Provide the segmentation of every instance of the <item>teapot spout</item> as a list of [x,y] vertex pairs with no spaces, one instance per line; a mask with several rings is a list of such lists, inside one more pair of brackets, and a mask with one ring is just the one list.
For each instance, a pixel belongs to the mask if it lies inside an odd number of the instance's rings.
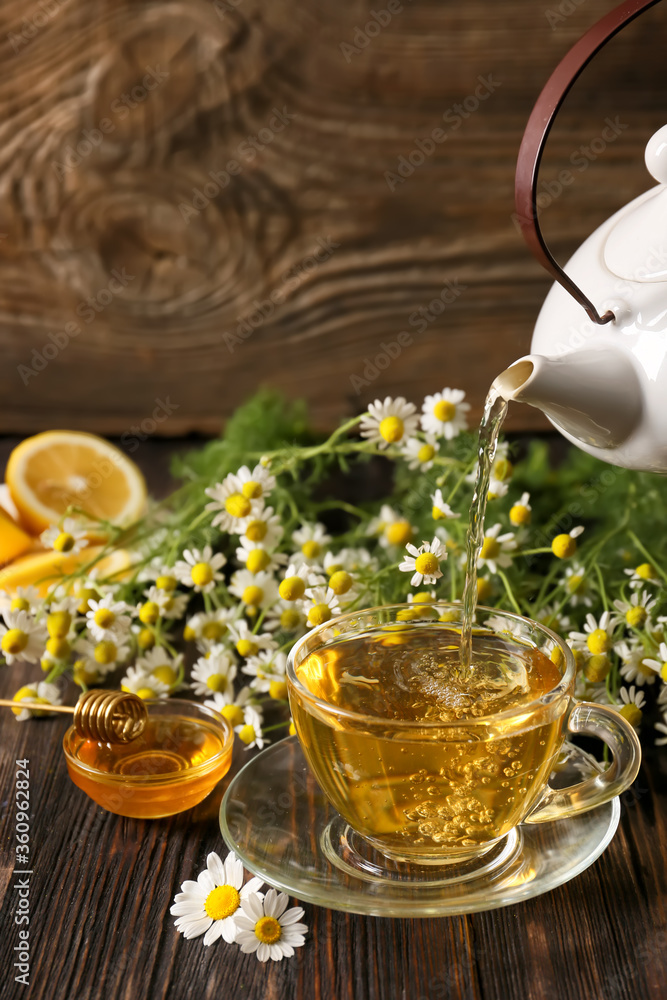
[[555,427],[576,444],[610,450],[624,443],[638,426],[642,417],[643,394],[634,365],[625,353],[612,349],[579,351],[556,357],[529,355],[521,358],[494,380],[493,386],[504,399],[525,402],[542,410]]

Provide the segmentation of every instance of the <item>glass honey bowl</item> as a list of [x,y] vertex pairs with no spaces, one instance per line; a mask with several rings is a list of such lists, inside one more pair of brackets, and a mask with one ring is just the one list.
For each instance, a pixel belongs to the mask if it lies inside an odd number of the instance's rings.
[[100,742],[82,737],[72,725],[65,734],[63,744],[70,779],[102,808],[123,816],[148,819],[164,817],[185,811],[201,802],[230,769],[234,736],[231,726],[219,713],[200,704],[180,699],[169,699],[165,701],[147,701],[148,719],[143,734],[126,744]]

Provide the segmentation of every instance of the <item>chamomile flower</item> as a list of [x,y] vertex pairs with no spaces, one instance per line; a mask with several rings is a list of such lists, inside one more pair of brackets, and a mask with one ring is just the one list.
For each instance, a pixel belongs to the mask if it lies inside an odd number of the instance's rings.
[[255,898],[261,907],[262,896],[258,893],[264,882],[258,877],[254,877],[244,884],[244,870],[241,862],[232,851],[223,863],[217,853],[210,853],[207,858],[207,868],[198,876],[197,881],[186,881],[182,884],[180,893],[176,894],[170,913],[176,917],[175,926],[188,940],[204,934],[204,945],[209,946],[221,937],[228,943],[233,943],[237,938],[235,915],[243,903]]
[[517,527],[521,527],[526,526],[530,523],[532,515],[532,508],[530,504],[530,493],[524,492],[516,503],[510,508],[509,515],[510,522]]
[[535,616],[536,621],[559,634],[564,633],[571,627],[571,622],[569,616],[563,614],[555,603],[550,605],[545,605]]
[[231,639],[239,655],[244,658],[256,655],[261,650],[274,650],[277,646],[270,632],[256,633],[251,630],[245,619],[240,619],[229,625]]
[[238,734],[240,739],[245,745],[247,750],[256,746],[259,749],[263,749],[265,742],[262,733],[262,716],[258,708],[248,705],[244,708],[244,718],[243,723],[234,727],[234,731]]
[[280,597],[283,601],[292,602],[298,601],[303,599],[307,588],[323,584],[324,579],[318,567],[313,567],[306,563],[297,563],[291,562],[285,570],[284,577],[278,588]]
[[58,552],[74,554],[80,552],[89,544],[86,531],[81,529],[80,524],[73,518],[64,518],[61,526],[52,525],[40,534],[40,540],[43,546]]
[[136,669],[145,673],[152,680],[157,680],[167,685],[170,692],[175,691],[181,684],[183,672],[183,658],[182,653],[172,657],[163,647],[155,646],[136,659]]
[[263,571],[254,574],[247,570],[239,570],[233,575],[228,589],[230,593],[239,598],[246,607],[254,613],[260,608],[265,609],[271,606],[278,599],[278,586],[273,576]]
[[319,523],[305,523],[292,534],[292,540],[298,548],[298,552],[292,557],[291,562],[298,563],[305,561],[311,564],[322,559],[326,548],[332,540],[324,525]]
[[278,545],[284,533],[280,518],[274,511],[272,507],[262,507],[258,505],[247,517],[239,519],[234,532],[257,544],[261,543],[265,548],[272,550]]
[[196,641],[204,645],[204,651],[208,650],[212,644],[222,643],[229,635],[229,626],[234,619],[236,614],[235,609],[221,608],[206,612],[198,612],[187,620],[184,631],[184,638],[188,641]]
[[439,442],[434,435],[426,435],[424,440],[416,438],[410,438],[401,445],[401,453],[406,458],[409,470],[415,470],[427,471],[432,468],[439,448]]
[[583,526],[577,526],[568,533],[561,533],[554,537],[551,544],[551,548],[554,555],[562,559],[570,559],[577,551],[577,544],[576,539],[582,534],[584,530]]
[[4,591],[0,591],[0,614],[4,615],[4,611],[24,611],[33,616],[37,615],[44,605],[44,601],[35,587],[30,585],[26,587],[17,587],[14,593],[10,595]]
[[5,611],[3,615],[6,624],[0,623],[0,650],[6,661],[10,665],[15,661],[22,661],[33,662],[38,661],[44,651],[47,633],[43,624],[38,622],[24,610]]
[[289,634],[292,639],[298,638],[308,630],[306,615],[301,606],[301,601],[289,602],[281,599],[270,608],[264,621],[264,626],[268,632],[275,632],[279,630]]
[[444,500],[441,489],[437,489],[435,493],[431,495],[432,507],[432,518],[435,520],[448,520],[457,519],[462,515],[454,512],[451,508]]
[[264,508],[264,502],[262,498],[253,499],[245,495],[243,491],[244,483],[236,474],[230,474],[220,483],[205,489],[206,495],[212,498],[212,502],[206,504],[205,510],[216,512],[211,525],[221,530],[237,534],[241,533],[241,526],[249,516],[255,516]]
[[663,735],[655,739],[655,745],[660,746],[667,745],[667,714],[664,714],[661,722],[655,724],[655,730]]
[[447,553],[445,548],[437,537],[431,542],[422,541],[422,545],[418,548],[410,543],[405,547],[409,554],[399,565],[399,570],[413,573],[411,580],[411,586],[430,585],[434,583],[443,575],[439,563],[447,558]]
[[248,466],[243,466],[236,472],[236,478],[240,484],[240,491],[243,496],[251,501],[264,500],[272,492],[276,485],[276,478],[263,465],[258,464],[251,470]]
[[261,693],[268,692],[274,697],[286,698],[286,686],[285,679],[287,658],[285,653],[277,651],[264,651],[248,658],[242,669],[243,673],[254,678],[251,685],[254,690]]
[[236,550],[236,559],[252,573],[257,573],[262,571],[273,572],[288,561],[285,554],[269,550],[260,543],[256,543],[241,535],[239,546]]
[[491,528],[485,531],[483,542],[478,557],[478,567],[487,566],[492,573],[497,573],[499,568],[506,568],[513,562],[510,553],[516,549],[516,540],[513,532],[508,532],[501,534],[502,525],[498,523]]
[[462,390],[446,388],[440,392],[433,395],[427,395],[422,406],[421,426],[424,432],[451,440],[467,427],[466,413],[470,408],[469,404],[464,402],[465,394]]
[[560,581],[568,595],[568,603],[573,607],[580,605],[587,607],[593,606],[593,599],[591,595],[591,586],[584,567],[580,563],[576,563],[566,568],[564,576]]
[[657,603],[657,598],[652,598],[648,591],[641,592],[637,589],[631,596],[630,601],[618,599],[613,602],[614,606],[619,613],[618,620],[623,621],[633,628],[640,629],[644,627],[650,628],[650,612]]
[[649,563],[642,563],[634,569],[624,569],[623,573],[630,577],[629,585],[631,589],[639,589],[649,584],[656,585],[660,585],[660,579],[653,566]]
[[73,644],[73,648],[77,657],[75,664],[79,662],[79,671],[81,675],[87,674],[91,677],[95,675],[100,679],[115,670],[118,663],[124,661],[130,651],[129,645],[118,644],[111,640],[103,640],[96,643],[80,636]]
[[115,601],[113,594],[109,594],[99,600],[88,600],[89,609],[86,614],[88,632],[98,641],[109,639],[114,640],[123,638],[128,634],[131,624],[131,618],[128,613],[131,609],[124,601]]
[[646,662],[644,646],[639,643],[620,642],[615,645],[615,651],[621,659],[620,674],[626,682],[634,682],[640,686],[647,684],[652,685],[657,677],[657,673],[653,665]]
[[330,587],[319,586],[306,589],[305,596],[309,602],[304,605],[308,626],[314,628],[337,616],[341,613],[340,604],[337,596]]
[[419,421],[414,403],[408,403],[404,397],[393,398],[388,396],[383,401],[376,399],[368,408],[368,413],[363,416],[360,423],[360,433],[362,437],[377,445],[381,449],[385,449],[391,444],[400,444],[413,436],[417,429]]
[[639,727],[641,723],[643,714],[641,710],[645,702],[645,696],[643,692],[638,692],[633,684],[629,689],[621,687],[619,694],[622,704],[618,710],[623,717],[635,728]]
[[196,592],[209,593],[223,578],[219,571],[226,563],[226,557],[220,552],[213,554],[211,546],[206,545],[203,550],[187,549],[183,551],[183,559],[176,562],[174,572],[180,582],[189,587],[193,587]]
[[222,647],[217,647],[211,651],[207,657],[200,657],[193,666],[191,675],[192,679],[192,688],[197,696],[211,695],[216,692],[224,694],[232,690],[233,681],[237,673],[237,667],[231,656],[228,655]]
[[643,662],[646,667],[649,667],[659,675],[663,682],[667,683],[667,643],[661,641],[658,652],[659,659],[646,657]]
[[336,553],[329,551],[324,555],[323,567],[326,574],[330,576],[339,571],[344,570],[351,574],[362,570],[376,568],[376,562],[366,548],[346,548],[341,549]]
[[378,537],[380,545],[384,548],[396,547],[403,548],[414,536],[415,530],[408,520],[389,505],[383,504],[378,515],[370,520],[366,530],[367,535]]
[[[31,683],[20,688],[14,695],[12,700],[17,702],[17,707],[11,709],[19,722],[25,721],[33,716],[40,716],[48,711],[48,705],[60,705],[62,702],[59,691],[56,685],[44,681],[37,683]],[[19,708],[22,701],[36,702],[45,706],[44,710],[39,709]]]
[[72,674],[74,682],[81,686],[90,687],[101,683],[107,675],[115,670],[115,663],[107,664],[99,664],[94,658],[93,651],[95,646],[91,643],[87,643],[87,652],[82,651],[81,644],[86,640],[82,640],[77,645],[76,657],[72,665]]
[[216,711],[226,719],[233,728],[243,724],[245,710],[253,696],[250,686],[245,686],[236,693],[231,688],[224,692],[214,692],[208,699],[204,701],[204,705]]
[[607,654],[612,648],[612,636],[616,626],[615,618],[606,610],[598,620],[591,613],[587,614],[584,626],[584,632],[571,631],[568,638],[574,648],[586,649],[593,655]]
[[[187,607],[189,600],[189,595],[185,594],[177,593],[173,590],[169,590],[153,586],[143,593],[146,599],[145,603],[151,603],[157,606],[158,612],[158,616],[167,619],[178,619],[182,617]],[[140,619],[143,620],[139,614]]]
[[509,486],[505,482],[491,477],[487,494],[487,499],[490,501],[502,498],[508,493]]
[[128,668],[126,675],[121,680],[121,689],[126,692],[135,694],[144,700],[155,700],[166,701],[169,694],[169,686],[152,675],[136,666]]
[[271,888],[262,902],[255,894],[241,902],[241,914],[236,916],[236,922],[238,929],[236,939],[243,953],[256,953],[258,960],[264,962],[268,960],[279,961],[294,954],[294,949],[303,945],[308,928],[301,920],[304,912],[302,907],[287,908],[290,897]]

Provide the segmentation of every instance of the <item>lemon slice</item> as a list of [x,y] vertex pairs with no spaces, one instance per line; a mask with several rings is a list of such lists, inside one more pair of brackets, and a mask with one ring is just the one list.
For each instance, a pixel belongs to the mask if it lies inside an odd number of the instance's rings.
[[39,534],[62,516],[70,505],[79,507],[92,517],[110,521],[123,527],[141,516],[146,502],[146,487],[141,471],[119,449],[93,434],[70,431],[48,431],[26,439],[11,452],[6,471],[6,480],[12,499],[18,510],[23,524],[32,534]]
[[5,510],[0,506],[0,565],[9,562],[28,551],[34,545],[34,539],[20,528]]
[[[13,596],[18,587],[34,586],[42,597],[46,596],[49,587],[64,576],[72,573],[80,566],[94,559],[102,548],[90,546],[77,553],[61,553],[50,550],[28,554],[15,560],[0,571],[0,589]],[[112,575],[120,580],[131,567],[131,559],[127,550],[119,549],[99,560],[94,567],[97,579]]]

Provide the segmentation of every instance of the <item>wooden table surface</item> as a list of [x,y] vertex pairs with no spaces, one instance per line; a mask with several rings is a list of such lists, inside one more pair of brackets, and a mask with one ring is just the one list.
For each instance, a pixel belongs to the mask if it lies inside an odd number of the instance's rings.
[[[8,711],[0,716],[0,787],[2,791],[0,886],[0,998],[84,1000],[180,1000],[185,997],[263,1000],[293,997],[418,1000],[532,1000],[566,997],[576,1000],[664,1000],[667,989],[667,899],[664,851],[667,841],[666,750],[649,750],[636,783],[623,797],[620,827],[609,848],[591,868],[549,894],[495,911],[440,919],[392,919],[347,915],[306,904],[307,941],[291,960],[265,964],[222,942],[205,949],[200,938],[189,942],[176,932],[168,909],[183,880],[196,878],[209,852],[227,853],[218,827],[218,810],[225,787],[249,754],[237,749],[231,772],[208,799],[190,812],[160,821],[138,821],[111,815],[96,806],[69,781],[60,746],[66,723],[57,717],[18,724]],[[14,794],[15,760],[30,760],[30,863],[29,927],[30,985],[14,981],[19,927],[16,923],[19,875],[14,875]],[[139,458],[154,489],[166,484],[167,447],[146,445]],[[15,665],[0,670],[0,696],[11,696],[26,676],[25,668]],[[7,438],[0,442],[0,463],[14,442]]]

